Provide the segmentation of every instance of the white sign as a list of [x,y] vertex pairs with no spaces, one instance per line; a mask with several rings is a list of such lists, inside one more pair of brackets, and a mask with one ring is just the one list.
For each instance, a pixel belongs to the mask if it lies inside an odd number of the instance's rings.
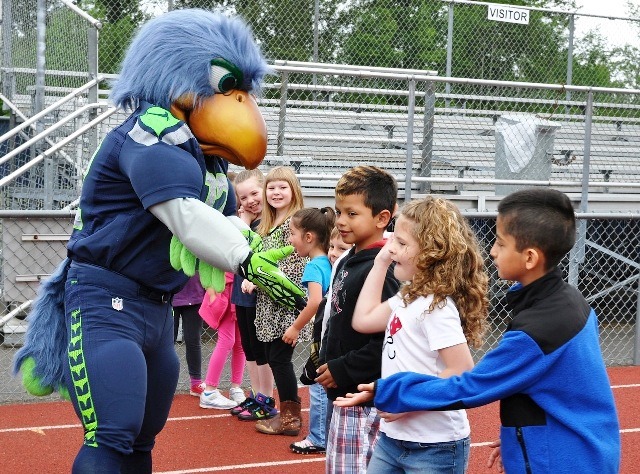
[[488,5],[488,19],[490,20],[522,24],[529,24],[529,10],[526,9],[516,8],[510,6]]

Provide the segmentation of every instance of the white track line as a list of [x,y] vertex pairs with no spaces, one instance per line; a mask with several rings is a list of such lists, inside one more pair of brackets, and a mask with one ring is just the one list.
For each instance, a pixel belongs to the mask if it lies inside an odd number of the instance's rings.
[[263,463],[256,463],[236,465],[219,466],[213,467],[190,469],[158,472],[155,474],[180,474],[201,473],[221,471],[235,471],[241,469],[249,469],[267,467],[289,465],[296,465],[305,463],[320,462],[325,462],[325,457],[304,458],[297,460],[267,462]]
[[[38,426],[0,429],[0,434],[4,433],[19,432],[26,432],[30,431],[38,433],[41,433],[45,430],[68,429],[82,428],[80,424],[69,424],[67,425],[52,425]],[[167,422],[173,422],[208,419],[224,418],[228,418],[230,415],[226,413],[220,414],[195,416],[173,417],[168,418]],[[639,388],[640,384],[629,384],[625,385],[615,385],[611,386],[612,389]],[[636,429],[632,429],[620,430],[621,433],[626,433],[639,432],[640,428]],[[471,446],[484,446],[490,443],[472,443]],[[306,408],[301,411],[310,411]],[[190,471],[183,471],[186,472],[192,472]],[[196,472],[200,471],[192,471]]]
[[635,388],[640,387],[640,384],[630,384],[626,385],[615,385],[611,386],[612,389],[631,388]]

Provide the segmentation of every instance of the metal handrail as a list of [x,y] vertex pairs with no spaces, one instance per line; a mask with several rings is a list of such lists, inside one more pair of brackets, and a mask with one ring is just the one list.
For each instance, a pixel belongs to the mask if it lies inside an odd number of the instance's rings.
[[[18,117],[24,121],[27,121],[27,116],[23,114],[19,107],[13,103],[2,94],[0,92],[0,100],[2,100],[4,104],[10,108]],[[63,158],[69,162],[72,162],[72,160],[65,152],[61,151],[60,153]],[[49,139],[50,138],[45,138],[45,141],[51,146],[55,145],[55,142]],[[31,124],[30,126],[33,130],[37,130],[36,129],[35,125]],[[23,134],[24,137],[28,139],[28,134]]]
[[14,149],[2,157],[0,157],[0,165],[4,163],[21,152],[33,145],[43,138],[47,137],[48,135],[62,127],[64,124],[91,109],[104,107],[105,104],[95,103],[85,105],[66,116],[62,118],[57,122]]
[[410,80],[430,82],[473,85],[496,87],[519,88],[550,90],[561,92],[569,91],[574,92],[617,93],[636,95],[640,95],[640,89],[633,89],[569,85],[559,84],[505,81],[438,76],[430,76],[426,74],[412,74],[396,72],[376,72],[369,70],[354,70],[338,66],[338,68],[304,67],[278,65],[273,68],[280,72],[293,73],[300,73],[363,77],[368,78],[379,78],[408,81]]
[[100,123],[113,114],[118,110],[116,107],[110,107],[109,109],[84,126],[74,132],[59,142],[55,145],[31,160],[5,177],[0,180],[0,188],[4,187],[4,186],[15,179],[23,173],[37,164],[52,154],[95,126]]
[[41,118],[60,107],[60,106],[73,99],[87,90],[99,84],[104,78],[100,75],[49,106],[33,116],[21,124],[15,127],[0,137],[0,143],[1,143],[14,136],[25,128],[36,122]]
[[102,22],[94,18],[86,12],[68,0],[61,0],[61,2],[75,13],[81,17],[86,20],[93,26],[99,30],[102,28]]

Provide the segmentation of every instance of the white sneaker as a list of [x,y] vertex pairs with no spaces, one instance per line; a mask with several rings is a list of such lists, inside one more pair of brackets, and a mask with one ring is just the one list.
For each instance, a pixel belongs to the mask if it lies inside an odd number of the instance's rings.
[[203,408],[210,409],[229,409],[233,408],[238,405],[234,401],[229,399],[222,395],[218,389],[216,389],[210,392],[204,391],[200,396],[200,401],[199,406]]
[[236,406],[240,404],[245,401],[246,397],[244,391],[239,387],[231,387],[229,391],[230,398],[236,403]]

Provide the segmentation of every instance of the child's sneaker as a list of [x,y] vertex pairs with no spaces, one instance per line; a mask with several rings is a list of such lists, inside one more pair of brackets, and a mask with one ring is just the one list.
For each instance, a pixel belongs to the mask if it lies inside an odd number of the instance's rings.
[[242,402],[238,405],[230,410],[231,415],[236,416],[245,410],[251,411],[254,408],[258,407],[259,405],[253,397],[248,397]]
[[244,391],[239,387],[231,387],[229,391],[230,399],[231,399],[237,404],[235,405],[240,405],[246,398]]
[[204,391],[200,396],[200,401],[199,405],[201,408],[212,409],[230,409],[236,406],[235,402],[223,396],[218,389],[215,389],[211,392]]
[[196,396],[199,397],[204,391],[206,387],[206,383],[202,382],[198,384],[197,383],[191,385],[189,394],[192,396]]
[[302,440],[291,444],[290,447],[291,451],[297,454],[301,454],[305,455],[310,454],[321,454],[325,453],[325,448],[323,447],[313,445],[307,438]]
[[239,420],[246,421],[253,421],[274,418],[278,412],[275,406],[275,398],[258,393],[255,398],[257,406],[250,409],[245,409],[237,415]]

